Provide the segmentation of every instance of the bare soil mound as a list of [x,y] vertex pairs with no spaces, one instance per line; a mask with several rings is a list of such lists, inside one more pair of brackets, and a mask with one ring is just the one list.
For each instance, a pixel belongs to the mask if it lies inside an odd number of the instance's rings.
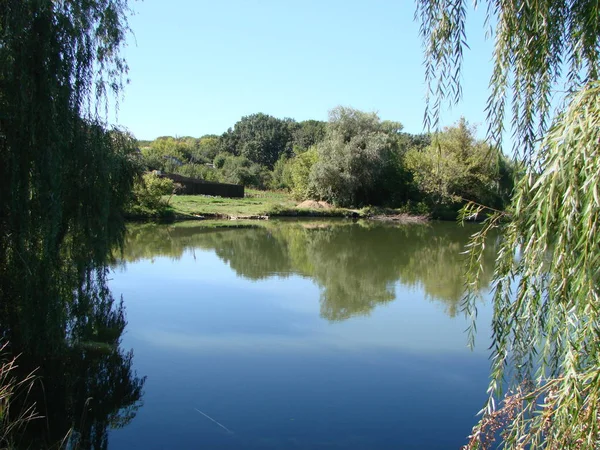
[[324,201],[323,201],[306,200],[297,205],[297,208],[304,209],[332,209],[333,207],[332,205]]

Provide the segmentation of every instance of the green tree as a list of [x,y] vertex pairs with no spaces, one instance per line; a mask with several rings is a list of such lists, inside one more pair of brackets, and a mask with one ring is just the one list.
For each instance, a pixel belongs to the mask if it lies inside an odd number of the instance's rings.
[[[525,173],[516,186],[508,212],[494,215],[487,220],[483,231],[473,237],[468,284],[477,281],[482,236],[493,227],[502,227],[504,236],[495,268],[492,367],[489,401],[467,447],[488,449],[499,428],[503,430],[503,448],[596,449],[600,440],[598,409],[600,398],[600,332],[598,266],[600,262],[600,244],[598,236],[600,167],[598,144],[600,125],[600,88],[597,81],[600,67],[600,9],[595,2],[490,2],[487,15],[495,41],[494,64],[488,108],[491,144],[499,144],[503,128],[506,102],[511,100],[516,144]],[[429,116],[434,124],[439,116],[440,99],[460,99],[460,72],[465,41],[466,1],[419,0],[417,14],[422,19],[421,32],[425,42],[427,79],[437,99]],[[552,119],[551,98],[560,79],[569,94],[563,111]],[[468,313],[475,313],[472,294],[465,305]],[[493,398],[501,396],[506,382],[509,390],[502,404]],[[473,205],[465,213],[476,214],[482,209]]]
[[510,186],[500,186],[501,177],[497,169],[500,164],[507,166],[504,156],[482,141],[475,138],[475,129],[469,126],[463,117],[456,126],[445,128],[443,132],[437,133],[431,144],[423,149],[413,148],[406,153],[406,166],[412,172],[414,181],[420,190],[428,196],[434,204],[470,201],[496,208],[502,208],[502,192],[510,190]]
[[225,183],[238,184],[262,189],[268,184],[269,178],[269,172],[264,167],[254,163],[244,156],[236,156],[219,154],[215,159],[215,166],[219,169],[218,173],[219,181]]
[[312,147],[293,158],[290,162],[290,166],[291,189],[294,196],[298,199],[306,199],[311,198],[316,195],[310,184],[310,175],[312,168],[318,160],[318,153],[316,147]]
[[394,151],[397,147],[397,136],[402,127],[398,122],[382,122],[375,113],[365,113],[348,107],[337,107],[330,112],[330,118],[325,139],[317,145],[318,159],[311,170],[310,177],[311,188],[317,197],[342,206],[376,203],[380,202],[378,196],[381,192],[384,170],[392,164]]
[[291,153],[291,142],[292,138],[289,124],[292,120],[288,119],[282,120],[262,113],[258,113],[243,117],[234,125],[233,129],[229,129],[222,137],[221,149],[226,152],[243,156],[253,162],[271,169],[282,153]]
[[270,188],[275,190],[282,189],[290,189],[292,186],[292,175],[291,171],[292,165],[292,161],[287,155],[283,154],[278,160],[275,164],[271,173],[271,179],[269,185]]
[[194,140],[169,137],[156,138],[148,147],[146,147],[141,150],[144,161],[149,170],[159,170],[169,172],[173,172],[175,168],[190,160],[195,151]]
[[312,146],[320,142],[325,138],[327,122],[314,120],[307,120],[298,123],[296,128],[292,132],[293,146],[305,151]]
[[167,208],[169,201],[164,199],[165,196],[172,196],[176,190],[175,182],[167,178],[162,178],[154,173],[147,173],[138,178],[134,184],[132,199],[128,209],[129,215],[134,217],[163,216],[167,215]]
[[[0,9],[0,177],[0,335],[11,342],[11,351],[22,354],[22,370],[29,371],[44,363],[51,364],[73,344],[74,326],[85,321],[92,324],[91,312],[77,321],[70,321],[70,313],[88,308],[92,298],[103,304],[105,315],[117,314],[106,288],[107,273],[105,264],[110,250],[123,239],[124,227],[123,209],[129,201],[135,173],[135,141],[125,132],[107,129],[96,111],[103,109],[108,94],[120,92],[126,65],[119,52],[125,38],[128,9],[125,1],[101,0],[73,1],[31,0],[3,0]],[[61,397],[51,382],[44,386],[49,397]],[[82,417],[87,405],[71,410],[71,418]],[[115,377],[109,376],[108,384],[116,385]],[[115,410],[107,411],[105,425],[109,414],[117,417]],[[136,394],[129,399],[134,403],[140,396]],[[120,373],[124,383],[129,373]]]
[[197,145],[192,155],[192,161],[202,163],[208,163],[212,162],[217,154],[220,150],[220,138],[215,135],[205,135],[198,139]]

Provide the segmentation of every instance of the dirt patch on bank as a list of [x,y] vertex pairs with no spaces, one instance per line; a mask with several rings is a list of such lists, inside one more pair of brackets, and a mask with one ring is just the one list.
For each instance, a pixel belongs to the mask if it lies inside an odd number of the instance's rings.
[[324,201],[323,201],[306,200],[297,205],[296,207],[300,209],[333,209],[334,207],[330,204]]

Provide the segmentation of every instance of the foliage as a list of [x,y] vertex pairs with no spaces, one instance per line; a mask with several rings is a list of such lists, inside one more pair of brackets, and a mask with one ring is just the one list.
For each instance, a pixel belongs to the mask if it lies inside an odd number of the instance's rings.
[[269,185],[270,188],[275,190],[284,189],[290,189],[292,185],[292,175],[291,170],[292,166],[290,158],[287,155],[283,154],[274,165],[273,170],[271,174],[271,179]]
[[5,343],[0,348],[0,446],[3,448],[10,448],[14,445],[13,438],[16,431],[25,426],[31,421],[40,418],[33,405],[26,406],[23,410],[14,413],[11,409],[13,403],[19,403],[15,400],[20,396],[26,396],[28,391],[32,389],[36,379],[35,372],[23,376],[18,370],[17,357],[11,357],[7,348],[9,344]]
[[181,139],[177,139],[170,137],[164,137],[155,140],[147,147],[141,150],[144,160],[149,170],[158,170],[168,172],[173,172],[186,161],[190,159],[194,150],[192,142]]
[[[597,306],[600,299],[600,282],[597,269],[600,263],[600,238],[596,230],[600,217],[600,198],[598,184],[600,180],[600,84],[594,84],[574,97],[567,110],[558,117],[542,143],[539,154],[543,169],[541,173],[530,167],[517,186],[511,209],[511,219],[504,229],[504,241],[496,265],[495,314],[492,325],[495,344],[492,372],[494,390],[500,389],[499,383],[508,367],[515,367],[517,383],[525,380],[533,385],[513,389],[505,407],[516,401],[523,407],[511,412],[510,423],[504,436],[507,447],[526,444],[551,448],[596,448],[600,435],[600,424],[598,420],[599,340],[600,315]],[[477,430],[485,428],[493,415],[487,414]],[[497,215],[488,220],[489,227],[502,217]],[[514,254],[514,248],[522,249],[517,259]],[[531,347],[534,342],[538,350],[532,354]],[[515,289],[514,280],[520,280]]]
[[496,208],[503,208],[502,193],[511,190],[511,186],[500,186],[500,181],[509,182],[513,178],[509,175],[502,179],[498,175],[497,167],[500,163],[508,171],[508,166],[502,154],[495,151],[485,143],[475,138],[475,129],[470,127],[463,117],[455,127],[445,128],[443,132],[437,133],[434,138],[432,144],[421,150],[413,148],[406,153],[406,166],[412,172],[414,181],[418,188],[430,198],[435,204],[470,201]]
[[255,163],[266,166],[271,169],[282,153],[291,153],[291,142],[290,119],[279,119],[262,113],[258,113],[243,117],[234,125],[233,129],[229,129],[222,137],[222,150],[235,155],[240,155]]
[[[215,166],[220,168],[219,177],[219,181],[224,183],[239,184],[259,188],[263,188],[268,182],[269,172],[263,167],[258,164],[252,162],[247,158],[243,156],[236,156],[228,155],[218,160],[215,157]],[[219,158],[222,154],[216,156]]]
[[396,136],[402,127],[399,123],[382,122],[375,113],[366,113],[346,107],[337,107],[330,112],[330,118],[325,139],[317,145],[318,159],[311,169],[310,176],[310,186],[316,197],[343,206],[376,203],[376,198],[385,168],[391,164],[393,147],[396,142]]
[[[144,144],[141,151],[146,168],[154,169],[210,181],[219,181],[229,183],[242,183],[249,186],[292,190],[298,199],[319,198],[318,188],[326,189],[310,181],[310,171],[317,160],[322,161],[321,169],[327,165],[332,166],[329,181],[337,183],[337,190],[355,181],[350,175],[342,183],[344,166],[332,164],[332,158],[314,157],[316,153],[306,152],[318,144],[325,148],[325,138],[336,133],[340,135],[367,133],[375,130],[386,135],[390,150],[381,165],[373,163],[374,177],[368,201],[397,206],[406,202],[420,200],[418,190],[412,182],[411,173],[405,168],[404,157],[409,148],[424,148],[430,141],[429,135],[413,135],[401,132],[402,127],[398,122],[380,121],[378,117],[347,108],[339,108],[331,113],[339,115],[332,124],[315,120],[299,122],[289,119],[279,119],[259,113],[244,117],[233,127],[221,136],[207,135],[197,139],[189,137],[179,138],[164,136]],[[353,165],[361,165],[360,155],[350,146],[346,149],[354,160]],[[363,115],[364,125],[356,118]],[[366,144],[355,142],[360,147]],[[339,176],[335,181],[332,176]]]
[[[512,100],[512,121],[516,145],[525,174],[516,186],[508,214],[494,214],[488,219],[482,232],[474,236],[470,252],[469,284],[476,282],[480,269],[481,241],[489,230],[500,227],[505,235],[496,264],[494,297],[492,378],[489,391],[490,399],[469,443],[468,448],[488,448],[499,429],[503,429],[503,448],[593,449],[598,447],[599,435],[598,407],[600,387],[598,372],[598,267],[600,248],[597,236],[600,172],[598,165],[599,94],[597,80],[600,67],[600,10],[595,2],[488,2],[488,24],[495,24],[494,68],[488,105],[489,136],[493,145],[501,140],[507,101]],[[430,118],[436,124],[442,99],[460,98],[460,73],[465,37],[466,2],[462,0],[419,0],[418,9],[426,51],[426,77],[435,100]],[[563,112],[556,117],[550,131],[545,134],[552,115],[551,100],[560,79],[570,93]],[[508,379],[509,394],[499,409],[495,397],[501,394],[506,375]],[[465,212],[466,216],[482,212],[482,207],[471,205]],[[476,314],[471,294],[465,305],[468,313]]]
[[208,163],[212,162],[217,154],[220,150],[220,140],[218,136],[214,135],[206,135],[198,139],[196,146],[192,153],[192,161],[202,163]]
[[313,197],[315,195],[310,184],[310,175],[312,168],[318,159],[318,153],[316,147],[310,147],[307,151],[296,156],[290,163],[290,167],[291,189],[294,196],[298,199],[305,199]]
[[307,120],[298,123],[296,128],[292,131],[292,138],[293,146],[302,150],[306,150],[322,141],[325,137],[326,133],[327,122],[312,120]]
[[[501,154],[475,140],[474,133],[465,122],[439,135],[433,144],[431,134],[414,135],[402,132],[402,124],[392,121],[383,121],[375,114],[342,107],[332,110],[330,123],[313,120],[298,122],[288,119],[281,120],[262,114],[256,114],[242,118],[235,127],[221,136],[208,135],[198,139],[162,137],[142,148],[143,159],[148,167],[195,178],[265,188],[291,190],[297,199],[324,199],[343,206],[370,204],[391,207],[422,202],[429,204],[428,209],[435,210],[435,216],[453,220],[464,202],[450,199],[474,199],[500,209],[506,202],[512,188],[512,167]],[[253,162],[263,150],[277,147],[266,141],[277,134],[279,142],[278,158],[272,166],[264,162]],[[430,168],[439,168],[439,178]],[[448,151],[435,151],[435,145]],[[253,154],[252,158],[243,155]]]
[[[167,208],[170,198],[176,191],[175,183],[170,179],[161,177],[154,173],[147,173],[142,176],[137,178],[134,184],[132,201],[128,211],[131,216],[164,216],[167,212]],[[169,196],[169,199],[164,199],[165,196]]]
[[[22,405],[34,398],[39,408],[50,405],[59,409],[52,414],[40,413],[48,418],[37,429],[19,438],[24,448],[45,448],[56,443],[48,434],[58,433],[62,439],[70,427],[92,430],[99,448],[106,442],[108,422],[118,423],[123,412],[136,405],[141,396],[141,387],[131,370],[131,354],[127,362],[118,346],[124,320],[122,308],[114,304],[107,289],[106,262],[110,251],[123,240],[124,208],[130,200],[134,176],[138,171],[135,140],[125,132],[107,129],[99,115],[109,93],[119,94],[127,67],[120,54],[127,30],[127,6],[124,0],[95,0],[62,2],[46,0],[4,0],[0,11],[0,202],[0,334],[10,341],[11,354],[21,353],[18,370],[24,377],[39,365],[46,383],[44,391],[36,385],[27,398],[15,399]],[[65,353],[83,333],[84,322],[92,330],[113,328],[110,368],[93,375],[67,371],[77,359],[87,362],[92,359],[84,352],[62,359]],[[81,387],[82,398],[99,395],[93,389],[100,381],[115,387],[119,402],[94,411],[94,421],[79,421],[89,406],[71,399],[68,387]],[[61,366],[53,376],[47,372],[59,362]],[[116,315],[120,323],[103,320]]]
[[[557,82],[564,81],[568,91],[577,90],[588,81],[598,79],[599,68],[600,10],[594,2],[576,2],[562,1],[546,3],[519,1],[506,4],[498,1],[476,2],[487,5],[486,23],[490,26],[487,34],[495,38],[494,66],[490,84],[491,90],[487,105],[491,144],[500,147],[508,107],[507,97],[512,95],[512,123],[515,129],[515,150],[528,159],[533,156],[536,143],[543,134],[552,115],[551,99]],[[439,125],[439,113],[444,101],[457,102],[461,96],[460,79],[464,48],[466,41],[465,23],[467,18],[466,0],[418,0],[417,15],[421,21],[420,31],[425,47],[425,70],[428,87],[426,121],[436,127]]]
[[216,170],[212,167],[206,164],[202,164],[188,163],[174,168],[173,173],[188,177],[202,179],[202,180],[211,181],[215,182],[218,181],[218,174]]

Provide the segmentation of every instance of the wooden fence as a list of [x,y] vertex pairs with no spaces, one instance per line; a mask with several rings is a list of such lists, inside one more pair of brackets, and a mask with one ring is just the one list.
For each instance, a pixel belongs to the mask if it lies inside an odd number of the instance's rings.
[[181,185],[183,189],[178,193],[186,195],[208,195],[224,197],[239,198],[244,198],[244,186],[240,185],[220,183],[210,182],[204,180],[181,176],[181,175],[165,173],[159,173],[160,177],[168,178]]

